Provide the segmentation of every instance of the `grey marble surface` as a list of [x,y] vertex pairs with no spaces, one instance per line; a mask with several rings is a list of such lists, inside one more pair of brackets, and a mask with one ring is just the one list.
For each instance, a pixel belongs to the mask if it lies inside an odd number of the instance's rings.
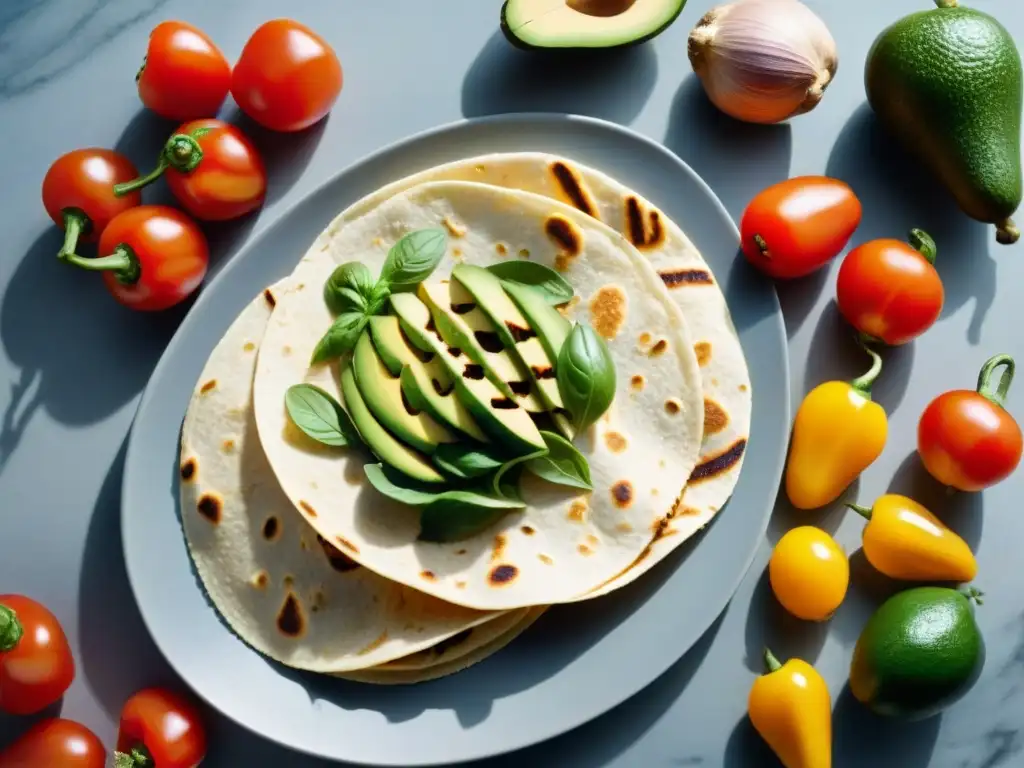
[[[701,642],[660,680],[614,711],[575,732],[486,766],[775,766],[743,716],[761,645],[817,663],[834,695],[835,766],[1002,768],[1024,765],[1024,598],[1021,591],[1024,472],[982,495],[947,498],[921,470],[913,452],[917,418],[928,400],[943,389],[971,385],[984,358],[1003,350],[1022,356],[1024,246],[997,247],[988,228],[965,219],[914,164],[884,141],[864,105],[862,66],[870,41],[891,19],[930,5],[928,0],[811,0],[839,42],[840,74],[818,110],[783,127],[755,127],[735,123],[710,108],[689,70],[685,35],[711,2],[692,0],[676,24],[652,44],[592,61],[583,68],[556,67],[509,49],[497,32],[498,0],[4,0],[0,5],[0,163],[4,178],[0,271],[0,592],[26,592],[48,604],[62,619],[74,644],[80,674],[60,708],[111,743],[122,700],[143,684],[178,683],[143,628],[125,574],[117,520],[125,437],[146,379],[182,314],[147,317],[120,309],[99,285],[55,263],[59,239],[41,207],[37,189],[51,160],[77,146],[114,146],[147,167],[170,126],[140,110],[132,81],[152,25],[175,16],[199,24],[234,58],[259,22],[288,14],[317,28],[337,49],[346,72],[345,91],[328,121],[299,137],[258,136],[272,171],[268,205],[257,218],[209,228],[217,265],[229,259],[239,245],[336,170],[395,139],[461,117],[526,110],[579,112],[620,122],[664,143],[700,172],[736,217],[758,189],[792,174],[827,173],[850,181],[866,206],[857,240],[900,235],[910,226],[926,227],[937,239],[948,301],[939,324],[916,344],[889,354],[876,397],[891,414],[887,451],[852,490],[863,503],[889,489],[911,493],[938,512],[976,547],[988,600],[977,613],[989,648],[984,674],[970,695],[940,717],[912,725],[882,721],[864,712],[844,689],[850,652],[867,615],[886,591],[858,554],[853,557],[853,586],[844,605],[828,625],[810,626],[787,620],[774,605],[763,572],[771,544],[790,525],[811,521],[833,531],[850,552],[857,549],[861,523],[838,510],[797,515],[780,504],[761,552],[729,607]],[[861,366],[833,305],[835,269],[780,289],[790,343],[794,408],[808,388],[828,378],[855,376]],[[206,766],[312,766],[323,764],[286,752],[209,712],[212,746]],[[1018,39],[1024,39],[1024,5],[977,0],[974,5],[997,14]],[[0,716],[0,746],[14,738],[28,723]],[[1011,396],[1011,408],[1024,420],[1023,380]]]

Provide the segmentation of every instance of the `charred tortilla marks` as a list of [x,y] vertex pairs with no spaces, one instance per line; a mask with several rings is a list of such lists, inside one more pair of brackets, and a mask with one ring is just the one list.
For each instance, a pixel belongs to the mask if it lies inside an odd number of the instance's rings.
[[501,560],[507,543],[506,536],[499,534],[494,537],[491,559],[493,563]]
[[464,368],[463,373],[464,378],[475,380],[482,380],[484,377],[484,371],[482,366],[474,363],[467,363]]
[[642,391],[645,385],[645,380],[644,376],[640,375],[635,375],[631,377],[630,384],[632,389],[637,392]]
[[494,398],[491,398],[490,403],[491,407],[496,410],[511,410],[518,409],[519,405],[511,399],[506,397],[498,397]]
[[747,439],[739,439],[723,451],[715,455],[702,459],[690,475],[689,482],[698,482],[712,478],[725,472],[739,462],[743,455],[747,443]]
[[504,346],[497,332],[476,330],[474,333],[474,337],[482,349],[489,353],[499,353],[504,350]]
[[341,536],[336,536],[335,539],[340,546],[353,552],[354,553],[358,554],[359,550],[357,546],[347,539]]
[[219,524],[221,518],[223,502],[219,496],[213,493],[205,493],[199,499],[197,503],[197,510],[199,514],[215,525]]
[[722,431],[728,425],[728,416],[726,412],[720,405],[710,398],[704,398],[704,435],[711,435]]
[[332,569],[338,572],[342,573],[354,570],[360,567],[358,563],[342,552],[330,542],[317,533],[317,540],[325,554]]
[[633,489],[631,483],[626,480],[620,480],[613,485],[610,492],[613,502],[616,506],[622,509],[627,508],[631,505],[634,497]]
[[388,639],[388,633],[385,629],[380,635],[357,653],[357,655],[365,655],[375,650],[383,645]]
[[531,536],[536,533],[535,529],[528,525],[523,525],[520,530],[524,535]]
[[276,306],[276,298],[272,292],[269,288],[264,290],[263,295],[264,299],[271,309]]
[[445,227],[451,236],[456,238],[463,237],[466,233],[466,228],[460,225],[449,217],[445,216],[442,221],[443,226]]
[[301,499],[298,503],[300,508],[310,517],[314,518],[318,516],[314,508],[307,502]]
[[676,269],[674,270],[665,270],[659,271],[659,275],[667,288],[673,289],[689,285],[713,285],[713,280],[709,271],[702,269]]
[[305,619],[301,604],[295,594],[289,591],[279,611],[276,622],[278,629],[282,634],[291,639],[297,639],[303,636],[305,632]]
[[541,553],[542,554],[538,554],[538,558],[543,564],[548,565],[553,565],[553,559],[549,556],[545,554]]
[[269,583],[269,574],[265,571],[261,570],[254,575],[251,581],[252,586],[261,590],[265,589]]
[[544,228],[547,235],[562,250],[555,258],[555,266],[557,270],[564,271],[568,269],[574,259],[581,253],[583,245],[583,236],[573,223],[561,215],[553,214],[545,220]]
[[507,255],[508,249],[506,245],[502,243],[497,243],[495,247],[496,253],[501,256]]
[[740,384],[737,389],[741,392],[747,392],[749,387],[745,384]]
[[710,361],[712,353],[712,346],[710,342],[702,341],[694,344],[694,350],[699,366],[704,366]]
[[666,412],[670,415],[678,415],[682,410],[682,404],[677,398],[670,398],[665,401],[664,407]]
[[520,258],[525,259],[530,258],[530,252],[527,248],[523,248],[519,250],[518,254]]
[[655,248],[665,241],[665,232],[659,211],[653,208],[645,212],[638,198],[630,196],[625,199],[625,227],[627,235],[632,244],[639,249]]
[[529,328],[525,328],[509,321],[505,322],[506,327],[512,337],[514,342],[518,344],[533,338],[537,335],[533,329]]
[[508,564],[499,564],[489,572],[488,579],[492,586],[504,586],[514,581],[518,574],[518,570],[514,565]]
[[254,351],[256,347],[255,343],[248,341],[243,346],[243,351],[250,352]]
[[634,529],[630,523],[622,521],[624,522],[619,522],[616,526],[617,530],[624,533],[631,533]]
[[566,198],[576,208],[588,215],[600,219],[588,193],[585,189],[583,181],[564,162],[556,161],[549,166],[551,172]]
[[205,394],[211,391],[216,388],[217,384],[216,379],[211,379],[203,384],[200,389],[200,394]]
[[276,516],[270,516],[265,521],[262,528],[262,534],[265,539],[269,541],[274,541],[279,537],[281,530],[279,521]]
[[228,438],[223,441],[221,446],[222,452],[226,454],[230,454],[234,452],[236,447],[235,439]]
[[589,556],[594,554],[593,550],[585,544],[578,544],[577,550],[581,555],[585,556]]
[[436,575],[433,571],[429,570],[423,570],[420,574],[421,578],[427,581],[436,581]]
[[180,465],[180,476],[182,481],[189,482],[195,479],[197,468],[197,462],[195,458],[189,458]]
[[546,366],[531,366],[531,372],[537,380],[542,380],[555,378],[555,374],[553,366],[548,365]]
[[626,438],[620,433],[613,431],[609,431],[604,436],[605,442],[609,450],[614,453],[620,453],[624,451],[628,444]]
[[657,357],[663,355],[668,350],[669,342],[663,338],[655,342],[651,348],[649,354],[650,357]]
[[608,341],[616,337],[625,323],[627,315],[627,298],[625,292],[617,285],[607,285],[598,289],[590,300],[589,306],[594,330]]
[[507,383],[513,394],[520,397],[524,397],[530,394],[532,388],[530,382],[526,381],[508,381]]
[[585,516],[587,509],[587,505],[584,501],[576,500],[570,504],[568,515],[568,519],[571,521],[580,523],[584,522]]

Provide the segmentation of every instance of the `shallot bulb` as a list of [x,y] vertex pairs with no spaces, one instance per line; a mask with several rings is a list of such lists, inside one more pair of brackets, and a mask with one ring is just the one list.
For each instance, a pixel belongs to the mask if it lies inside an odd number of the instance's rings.
[[689,36],[688,56],[710,99],[719,109],[737,119],[753,123],[776,123],[809,111],[817,105],[836,72],[838,61],[835,42],[822,20],[798,0],[741,0],[712,9],[700,20]]

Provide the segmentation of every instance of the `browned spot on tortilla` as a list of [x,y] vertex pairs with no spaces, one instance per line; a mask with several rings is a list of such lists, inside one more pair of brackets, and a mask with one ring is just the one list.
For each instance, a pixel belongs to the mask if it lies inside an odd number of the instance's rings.
[[280,531],[280,524],[278,518],[275,516],[270,516],[265,521],[262,528],[262,535],[267,540],[275,540],[279,537]]
[[275,307],[276,303],[276,298],[270,289],[264,289],[263,296],[266,302],[271,308]]
[[255,574],[251,581],[252,586],[262,590],[268,586],[269,582],[269,574],[265,571],[261,570]]
[[507,543],[506,537],[501,534],[494,536],[491,561],[494,562],[501,560]]
[[709,398],[704,398],[704,435],[711,435],[722,431],[728,425],[728,414],[715,401]]
[[320,589],[314,592],[311,609],[314,613],[315,612],[322,608],[326,602],[326,596]]
[[221,498],[217,495],[213,493],[205,493],[199,499],[197,503],[197,512],[215,525],[220,523],[223,502]]
[[358,652],[358,655],[365,655],[375,650],[383,645],[388,640],[388,633],[385,629],[379,636]]
[[702,459],[690,475],[689,482],[694,483],[712,478],[728,470],[740,460],[745,450],[747,440],[741,438],[719,453]]
[[200,389],[200,393],[203,394],[207,393],[212,390],[216,387],[217,383],[216,379],[211,379],[203,384]]
[[630,196],[625,199],[625,227],[628,236],[633,245],[640,249],[653,248],[663,243],[665,239],[665,233],[660,212],[654,209],[645,212],[638,198]]
[[339,535],[334,538],[340,546],[353,552],[358,554],[359,550],[357,546],[347,539]]
[[535,529],[528,525],[523,525],[520,530],[524,535],[531,536],[535,534]]
[[640,375],[635,375],[631,377],[631,385],[632,389],[636,391],[640,391],[644,388],[645,384],[645,380],[644,376]]
[[497,586],[503,586],[514,581],[518,574],[518,570],[515,565],[507,564],[499,564],[490,571],[488,578],[491,584]]
[[660,356],[667,351],[669,344],[666,339],[659,339],[651,348],[649,355],[652,357]]
[[293,351],[291,346],[289,345],[284,345],[282,349],[282,354],[283,356],[287,356],[291,355],[292,351]]
[[627,300],[624,291],[616,285],[607,285],[598,289],[592,298],[589,305],[594,330],[604,338],[610,340],[617,336],[626,320],[627,310]]
[[467,553],[466,549],[463,548],[458,550],[454,553],[457,555],[463,555]]
[[677,398],[670,398],[665,401],[664,407],[666,412],[670,415],[676,415],[682,411],[682,403]]
[[674,517],[698,516],[701,514],[701,510],[690,506],[680,504],[677,505],[678,509],[674,508]]
[[464,581],[459,580],[461,581],[456,581],[455,584],[456,588],[461,589],[465,589],[467,585],[468,584]]
[[738,387],[739,391],[744,392],[748,391],[748,386],[745,384],[740,384]]
[[710,342],[702,341],[694,344],[694,350],[699,366],[704,366],[711,358],[712,350],[712,346]]
[[652,341],[652,335],[648,332],[642,332],[639,336],[638,342],[641,347],[645,347],[649,346]]
[[222,442],[222,451],[229,454],[234,452],[236,445],[235,441],[229,437]]
[[485,172],[485,166],[482,164],[478,164],[474,166],[476,172],[481,173]]
[[372,241],[372,245],[380,247],[384,245],[382,238],[378,237],[375,237]]
[[300,549],[303,551],[308,551],[309,545],[305,537],[300,537]]
[[338,572],[346,572],[354,570],[360,567],[359,563],[353,560],[321,535],[317,533],[317,540],[327,558],[332,569]]
[[421,578],[428,581],[436,581],[436,575],[430,570],[423,570],[420,574]]
[[545,554],[541,553],[542,554],[538,554],[538,559],[543,563],[547,565],[552,565],[554,561],[552,558]]
[[584,556],[588,556],[593,554],[593,550],[585,544],[581,544],[576,548],[580,554]]
[[463,237],[467,231],[465,227],[461,226],[455,222],[450,217],[446,216],[442,219],[442,224],[453,237]]
[[525,248],[519,250],[518,254],[520,258],[526,259],[530,257],[530,251]]
[[457,261],[461,260],[463,256],[462,250],[458,248],[452,248],[452,254],[453,258]]
[[659,495],[659,489],[656,487],[652,487],[651,491],[651,495],[655,497]]
[[712,378],[711,381],[712,386],[717,387],[719,384],[719,380],[718,382],[717,378]]
[[314,518],[318,516],[314,508],[307,502],[303,500],[300,500],[299,503],[300,508],[307,513],[308,516]]
[[283,635],[293,639],[300,638],[305,632],[305,620],[301,604],[295,594],[289,591],[278,614],[276,623],[279,630]]
[[197,463],[195,458],[189,458],[180,465],[180,476],[183,481],[188,482],[194,479],[197,471]]
[[614,453],[619,453],[625,450],[627,446],[627,439],[621,434],[614,431],[610,431],[605,434],[604,439],[609,450]]
[[599,218],[596,214],[596,210],[585,188],[583,181],[564,162],[556,161],[548,167],[561,189],[564,195],[572,205],[584,213]]
[[630,523],[626,522],[619,522],[616,526],[617,530],[624,533],[629,533],[633,531],[633,527]]
[[568,519],[574,522],[583,522],[584,520],[587,509],[587,505],[584,501],[576,500],[570,504],[568,515]]
[[255,350],[256,346],[253,342],[249,341],[243,345],[243,350],[247,352],[251,352],[251,351]]
[[613,501],[618,508],[626,508],[630,506],[633,500],[633,489],[631,483],[626,480],[621,480],[613,484],[610,492]]
[[294,577],[291,575],[285,575],[282,581],[283,586],[287,589],[291,589],[294,584]]
[[508,251],[507,246],[502,243],[497,243],[495,247],[497,254],[501,256],[505,256]]
[[669,289],[673,289],[687,285],[712,285],[713,281],[709,271],[701,269],[678,269],[674,270],[670,270],[658,271],[663,282]]
[[586,538],[587,543],[592,546],[596,546],[599,542],[598,538],[592,534],[588,534]]
[[578,255],[582,250],[583,239],[582,234],[572,222],[559,214],[553,214],[546,219],[544,226],[545,232],[551,240],[557,244],[570,259]]

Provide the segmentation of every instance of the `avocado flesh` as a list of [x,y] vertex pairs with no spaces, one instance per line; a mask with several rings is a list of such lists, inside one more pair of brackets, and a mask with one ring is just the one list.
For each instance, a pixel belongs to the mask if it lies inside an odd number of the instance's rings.
[[369,333],[364,332],[356,343],[351,364],[359,391],[368,408],[378,422],[400,439],[412,447],[429,454],[441,443],[457,442],[458,437],[436,421],[428,414],[422,411],[412,414],[403,399],[400,379],[393,377],[376,352]]
[[[442,339],[450,346],[460,349],[474,362],[482,368],[485,375],[507,396],[531,413],[543,413],[548,410],[539,397],[529,372],[502,344],[498,328],[478,305],[474,297],[457,281],[444,283],[421,283],[417,294],[429,308]],[[483,347],[480,339],[490,339],[488,350]]]
[[611,48],[638,44],[654,37],[671,25],[682,11],[687,0],[567,0],[506,0],[501,13],[501,28],[507,39],[514,45],[525,48]]
[[399,377],[401,389],[409,403],[415,408],[426,411],[436,420],[481,442],[488,442],[488,438],[475,421],[467,408],[455,395],[453,380],[449,372],[432,352],[424,352],[412,347],[404,335],[397,317],[380,315],[369,318],[370,334],[379,356],[392,375]]
[[455,355],[435,331],[428,330],[432,319],[431,312],[421,300],[411,293],[401,293],[390,296],[391,305],[408,337],[420,348],[435,353],[436,359],[446,366],[454,382],[456,395],[470,411],[476,422],[494,441],[515,456],[526,455],[546,448],[544,441],[528,412],[520,406],[511,409],[495,408],[492,403],[507,398],[486,378],[466,378],[462,374],[468,361],[462,352]]
[[397,440],[384,429],[375,419],[361,396],[351,365],[343,370],[341,377],[342,394],[345,406],[363,440],[378,459],[411,478],[426,483],[444,483],[448,480],[434,467],[428,459]]
[[916,12],[896,22],[879,35],[868,54],[865,75],[868,101],[883,126],[900,140],[925,163],[955,198],[961,209],[972,218],[997,225],[1000,242],[1012,242],[1019,235],[1009,218],[1020,205],[1022,194],[1021,156],[1022,63],[1012,37],[993,17],[972,8],[952,7]]

